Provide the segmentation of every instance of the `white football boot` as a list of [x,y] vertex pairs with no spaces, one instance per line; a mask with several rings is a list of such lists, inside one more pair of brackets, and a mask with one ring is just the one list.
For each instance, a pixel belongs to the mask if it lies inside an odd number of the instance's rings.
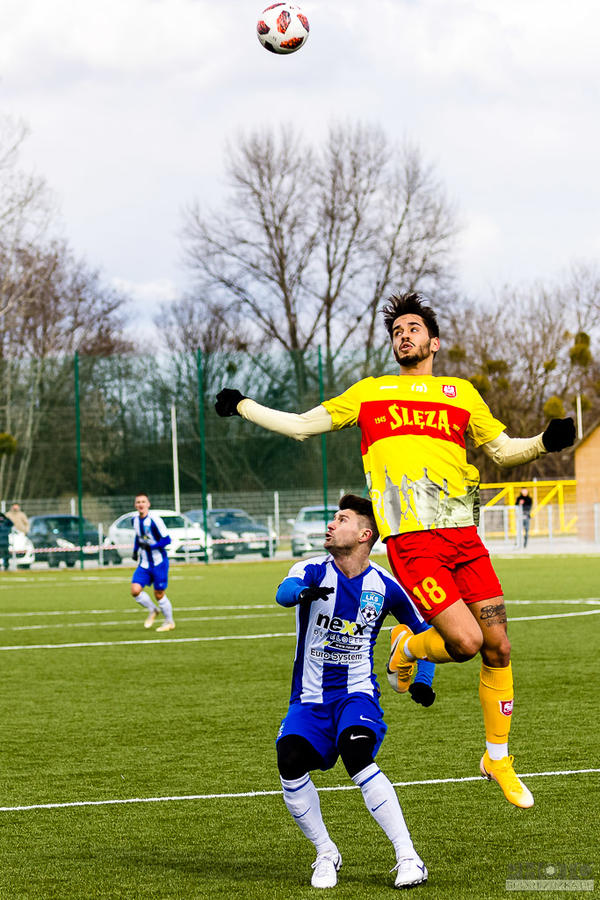
[[342,857],[336,847],[324,853],[318,855],[314,863],[312,864],[313,872],[311,880],[311,885],[316,888],[331,888],[336,886],[337,882],[337,873],[341,867],[342,863]]
[[399,858],[395,867],[391,871],[396,872],[395,887],[400,889],[413,887],[426,882],[428,877],[428,872],[426,867],[418,855],[414,851],[409,855]]
[[158,615],[158,610],[152,610],[148,615],[144,622],[144,628],[148,629],[151,628]]

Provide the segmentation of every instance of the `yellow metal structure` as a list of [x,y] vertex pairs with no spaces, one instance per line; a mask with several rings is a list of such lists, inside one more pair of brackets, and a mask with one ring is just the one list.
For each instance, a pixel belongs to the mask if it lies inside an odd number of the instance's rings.
[[[553,532],[557,534],[572,535],[577,533],[576,496],[576,480],[562,480],[530,481],[481,484],[482,506],[488,508],[498,505],[515,508],[516,500],[523,488],[527,488],[532,499],[531,518],[531,535],[547,535],[549,531],[547,510],[552,507]],[[517,521],[515,510],[511,509],[509,515],[509,534],[515,537]],[[494,532],[487,532],[489,537],[494,537]]]

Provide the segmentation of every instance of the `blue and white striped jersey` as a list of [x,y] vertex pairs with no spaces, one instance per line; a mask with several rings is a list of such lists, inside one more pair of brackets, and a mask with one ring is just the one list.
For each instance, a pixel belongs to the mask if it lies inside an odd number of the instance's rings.
[[[382,624],[388,613],[417,633],[428,627],[405,591],[387,570],[374,563],[358,576],[349,579],[338,569],[332,555],[309,558],[295,564],[279,587],[276,597],[278,603],[286,607],[296,606],[296,631],[297,637],[290,702],[321,703],[355,692],[362,692],[378,698],[380,691],[373,667],[373,649]],[[313,586],[333,587],[335,591],[325,600],[319,600],[309,604],[298,604],[299,593],[305,588]]]
[[151,511],[143,518],[137,514],[132,520],[135,533],[134,550],[139,552],[139,565],[143,568],[153,568],[167,559],[166,546],[172,542],[162,518]]

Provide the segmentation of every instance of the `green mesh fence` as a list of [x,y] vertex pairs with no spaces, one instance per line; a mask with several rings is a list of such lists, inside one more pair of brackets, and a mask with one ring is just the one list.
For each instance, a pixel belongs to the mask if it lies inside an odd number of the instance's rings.
[[[80,452],[82,498],[91,497],[123,498],[140,490],[173,500],[174,484],[171,409],[175,406],[180,495],[215,495],[298,490],[322,497],[324,452],[328,456],[327,467],[333,485],[363,485],[358,434],[356,430],[299,443],[265,431],[237,418],[219,419],[214,411],[214,398],[222,386],[232,386],[270,406],[299,412],[320,403],[319,367],[316,351],[302,355],[275,353],[252,355],[244,353],[200,355],[194,353],[166,356],[79,357],[80,444],[76,438],[75,364],[73,358],[0,361],[0,373],[4,402],[0,407],[0,429],[17,437],[17,452],[0,458],[0,498],[6,502],[53,497],[67,505],[77,494],[77,459]],[[334,383],[331,364],[323,366],[324,397],[345,389],[356,377],[356,361],[347,363]],[[203,390],[200,398],[198,371],[200,362]],[[203,453],[206,478],[202,480]]]

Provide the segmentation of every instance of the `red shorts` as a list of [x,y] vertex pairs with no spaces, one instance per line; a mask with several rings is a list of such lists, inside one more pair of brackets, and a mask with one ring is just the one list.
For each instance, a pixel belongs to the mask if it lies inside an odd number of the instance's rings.
[[502,588],[490,561],[489,554],[478,535],[475,525],[408,533],[392,536],[386,540],[387,555],[393,572],[404,588],[408,590],[425,621],[429,622],[440,612],[460,599],[469,604],[502,596]]

